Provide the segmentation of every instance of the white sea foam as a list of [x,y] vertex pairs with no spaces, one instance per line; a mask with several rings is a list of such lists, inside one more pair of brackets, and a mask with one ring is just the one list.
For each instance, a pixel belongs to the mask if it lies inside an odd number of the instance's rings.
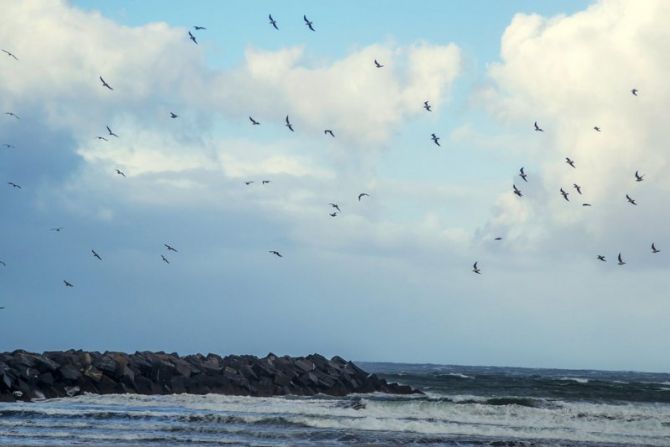
[[585,384],[589,382],[589,379],[585,378],[573,377],[561,377],[560,380],[569,381],[573,381],[581,384]]

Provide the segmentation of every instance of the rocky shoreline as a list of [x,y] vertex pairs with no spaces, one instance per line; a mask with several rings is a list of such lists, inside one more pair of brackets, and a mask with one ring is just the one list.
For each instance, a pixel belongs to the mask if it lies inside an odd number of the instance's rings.
[[392,383],[364,371],[351,362],[336,356],[329,360],[318,354],[301,357],[277,356],[271,353],[262,358],[247,355],[222,357],[215,354],[182,356],[160,352],[138,352],[131,354],[116,352],[57,351],[38,354],[20,350],[0,355],[0,401],[26,401],[79,395],[84,393],[105,394],[129,393],[134,394],[214,394],[258,396],[295,395],[312,395],[321,394],[339,396],[354,393],[380,392],[394,394],[412,394],[421,392],[408,386]]

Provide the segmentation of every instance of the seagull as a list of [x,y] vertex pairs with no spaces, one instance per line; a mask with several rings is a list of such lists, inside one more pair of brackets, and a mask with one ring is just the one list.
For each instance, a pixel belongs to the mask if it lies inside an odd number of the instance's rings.
[[660,251],[660,250],[656,248],[654,243],[651,244],[652,253],[659,253]]
[[634,199],[633,199],[628,195],[626,193],[626,197],[629,203],[631,203],[633,205],[637,205],[637,204]]
[[194,30],[198,31],[199,30],[207,30],[207,28],[202,26],[194,26]]
[[341,211],[338,204],[333,203],[329,203],[330,206],[334,208],[339,212],[341,213]]
[[97,136],[96,138],[103,141],[108,141],[108,139],[104,137],[100,136]]
[[3,265],[1,266],[6,267],[6,263],[4,261],[0,261],[0,265]]
[[253,181],[246,181],[244,182],[246,186],[247,184],[247,186],[255,182]]
[[593,206],[589,203],[582,203],[582,206],[585,207],[590,207]]
[[5,112],[5,115],[12,116],[17,119],[20,119],[20,117],[14,113],[12,112]]
[[52,231],[59,232],[63,230],[63,227],[54,227],[56,228],[51,228],[50,231]]
[[385,66],[381,64],[380,64],[375,58],[374,63],[377,68],[381,68]]
[[249,117],[250,122],[251,120],[252,125],[260,125],[260,122],[259,122],[255,120],[250,116]]
[[644,177],[644,175],[639,175],[638,171],[636,171],[635,174],[635,178],[637,182],[639,182],[643,181]]
[[545,131],[543,129],[539,127],[537,121],[535,121],[534,124],[534,130],[537,131],[541,132]]
[[513,184],[513,191],[518,197],[522,197],[523,195],[519,189]]
[[21,186],[12,182],[7,182],[8,184],[9,185],[13,187],[13,188],[22,189]]
[[527,181],[527,174],[525,174],[524,169],[524,167],[521,167],[519,173],[520,171],[519,175],[526,183]]
[[122,175],[120,176],[126,177],[125,173],[118,169],[116,169],[116,174],[118,175]]
[[328,214],[332,217],[336,217],[337,216],[337,212],[335,212]]
[[634,88],[631,91],[631,92],[634,96],[638,96],[638,90]]
[[71,283],[65,280],[63,280],[64,284],[66,287],[70,287],[71,288],[75,286]]
[[91,250],[92,253],[94,257],[101,261],[102,261],[102,259],[99,255],[95,250]]
[[163,255],[161,255],[162,260],[167,264],[170,264],[169,260]]
[[100,75],[99,78],[102,83],[103,87],[105,87],[109,89],[109,90],[113,90],[113,89]]
[[289,116],[287,115],[285,119],[286,124],[284,125],[287,127],[293,132],[294,132],[292,125],[289,120]]
[[566,201],[569,201],[568,197],[568,193],[566,192],[561,188],[560,191],[562,195]]
[[598,126],[594,126],[593,129],[598,132],[601,132],[601,130]]
[[494,240],[496,241],[500,241],[504,238],[500,237],[495,237]]
[[272,181],[268,180],[262,180],[262,183],[263,185],[268,184]]
[[188,34],[190,39],[191,40],[197,45],[198,43],[194,35],[189,31],[188,30]]
[[282,254],[277,251],[272,250],[268,252],[271,254],[276,255],[276,256],[281,258],[282,256],[283,258]]
[[601,255],[599,255],[598,254],[597,259],[603,262],[607,262],[605,256]]
[[3,146],[9,149],[14,148],[15,148],[15,146],[11,144],[6,143],[4,144],[3,145]]
[[581,187],[579,185],[575,184],[573,184],[573,186],[580,195],[582,194],[581,189]]
[[278,28],[276,20],[274,19],[273,18],[271,14],[268,15],[270,21],[269,22],[276,30],[280,29]]
[[437,134],[432,133],[431,136],[432,141],[438,146],[440,146],[439,141],[440,138],[435,135]]
[[566,157],[566,163],[570,165],[571,167],[575,168],[575,165],[573,160],[572,160],[568,157]]
[[168,244],[164,244],[164,245],[168,250],[169,251],[178,252],[175,248]]
[[618,265],[624,265],[625,263],[622,259],[621,253],[619,253],[618,256]]
[[172,112],[170,112],[170,117],[173,119],[178,118],[178,115]]
[[106,127],[110,136],[113,136],[118,138],[118,135],[113,132],[110,128],[111,127],[107,126]]
[[360,193],[358,196],[358,201],[360,202],[362,197],[367,197],[371,196],[367,193]]
[[477,265],[478,263],[479,262],[475,262],[473,265],[473,269],[472,271],[477,274],[481,274],[480,270]]
[[325,131],[324,129],[324,134],[328,134],[332,137],[334,138],[335,136],[332,130],[328,129],[326,129]]
[[18,58],[12,53],[11,52],[4,49],[1,50],[8,55],[8,56],[13,58],[18,61]]
[[303,16],[306,25],[310,30],[315,31],[315,29],[313,27],[313,22],[309,21],[306,16],[305,14],[304,17]]
[[423,108],[428,111],[432,111],[431,104],[430,106],[429,101],[424,101],[424,105]]

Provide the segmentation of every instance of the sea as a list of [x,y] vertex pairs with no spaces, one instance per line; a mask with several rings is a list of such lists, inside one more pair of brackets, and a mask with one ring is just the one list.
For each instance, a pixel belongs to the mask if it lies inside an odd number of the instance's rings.
[[372,363],[358,362],[362,368],[390,380],[420,388],[425,395],[399,396],[380,394],[354,395],[340,398],[324,396],[306,397],[295,396],[264,398],[212,395],[88,395],[26,403],[0,403],[0,446],[11,446],[363,446],[546,447],[670,446],[670,374],[602,371]]

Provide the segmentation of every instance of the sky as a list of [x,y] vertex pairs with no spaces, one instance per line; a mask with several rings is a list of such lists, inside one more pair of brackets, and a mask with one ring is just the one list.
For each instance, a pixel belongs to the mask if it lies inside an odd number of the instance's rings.
[[[661,0],[457,2],[421,1],[398,5],[385,2],[181,2],[1,0],[0,46],[19,59],[0,53],[0,111],[17,114],[0,116],[0,159],[0,307],[0,350],[161,350],[181,353],[337,355],[357,360],[538,367],[670,371],[668,327],[670,228],[667,128],[664,119],[669,111],[670,4]],[[302,15],[314,22],[314,33],[305,26]],[[268,13],[276,19],[279,31],[269,25]],[[287,114],[296,132],[283,126]],[[333,218],[331,202],[342,210]],[[616,265],[619,252],[627,264]],[[517,175],[524,166],[527,182]],[[102,87],[100,75],[114,90]]]

